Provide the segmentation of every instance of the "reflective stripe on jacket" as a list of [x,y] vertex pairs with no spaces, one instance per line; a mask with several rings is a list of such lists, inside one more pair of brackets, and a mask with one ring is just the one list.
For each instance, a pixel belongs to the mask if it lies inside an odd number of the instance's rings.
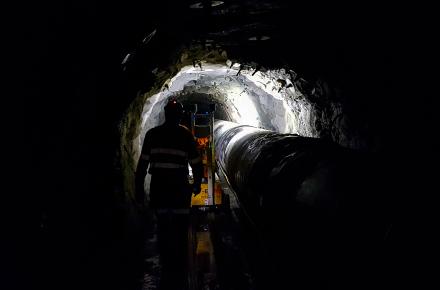
[[144,145],[142,150],[141,159],[150,163],[149,172],[153,175],[162,170],[181,172],[182,175],[188,175],[188,162],[192,165],[196,164],[201,161],[193,135],[188,129],[180,125],[170,125],[166,123],[148,131],[145,137]]

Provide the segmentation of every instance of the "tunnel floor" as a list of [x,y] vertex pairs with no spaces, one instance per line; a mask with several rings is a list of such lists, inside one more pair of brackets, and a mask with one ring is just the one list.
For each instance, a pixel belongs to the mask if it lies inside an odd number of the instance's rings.
[[[255,233],[250,229],[251,225],[246,224],[244,214],[240,208],[234,195],[229,189],[225,181],[220,177],[223,191],[230,197],[230,208],[216,208],[200,207],[191,211],[188,233],[188,261],[185,273],[188,277],[188,285],[181,285],[178,289],[264,289],[258,286],[256,276],[258,271],[254,258],[258,256]],[[153,222],[147,226],[145,234],[146,238],[144,243],[143,272],[133,289],[140,289],[144,290],[151,289],[176,289],[171,286],[164,286],[164,277],[169,277],[171,273],[165,273],[161,263],[159,246],[157,222],[152,214]]]
[[[311,223],[303,226],[311,229],[303,233],[312,235],[312,239],[306,240],[312,244],[291,243],[300,236],[289,237],[289,229],[284,226],[289,224],[280,221],[279,225],[271,226],[269,237],[263,238],[263,233],[259,227],[255,225],[224,178],[220,173],[220,180],[223,192],[230,199],[227,207],[200,207],[191,209],[188,229],[187,264],[181,273],[186,276],[186,282],[176,284],[172,278],[174,274],[164,271],[160,256],[157,221],[150,210],[144,238],[141,269],[132,269],[138,273],[129,283],[130,287],[120,288],[127,290],[171,289],[204,290],[253,290],[288,289],[368,289],[375,288],[380,278],[377,273],[383,266],[377,261],[370,265],[363,262],[369,260],[357,255],[363,249],[356,249],[348,259],[328,242],[311,233],[315,230]],[[350,261],[344,265],[339,265],[345,261]]]

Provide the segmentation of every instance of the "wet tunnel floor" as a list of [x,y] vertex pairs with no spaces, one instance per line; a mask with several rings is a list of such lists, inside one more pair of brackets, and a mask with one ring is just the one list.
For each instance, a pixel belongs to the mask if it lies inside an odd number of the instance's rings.
[[[191,213],[190,231],[192,231],[189,240],[190,245],[188,251],[189,259],[191,266],[184,270],[188,273],[189,286],[182,285],[181,289],[255,289],[254,285],[253,276],[250,271],[247,259],[243,249],[241,231],[233,216],[233,211],[226,212],[220,211],[204,211],[198,210]],[[143,275],[140,280],[136,289],[140,289],[144,290],[151,289],[170,289],[172,288],[160,286],[163,284],[163,277],[169,276],[164,270],[161,263],[158,246],[157,226],[154,222],[148,230],[146,237],[144,248],[144,264]],[[192,253],[190,249],[192,245]]]
[[[299,244],[292,245],[288,236],[288,230],[280,226],[271,229],[269,238],[264,244],[261,234],[240,206],[234,194],[227,186],[223,186],[224,193],[230,197],[230,206],[226,209],[195,209],[190,214],[190,224],[188,232],[188,239],[191,246],[187,248],[189,257],[187,266],[183,273],[187,276],[188,286],[184,281],[178,288],[163,286],[165,277],[173,276],[166,272],[160,260],[157,222],[151,211],[146,219],[150,221],[146,227],[142,263],[142,273],[138,275],[135,287],[123,288],[125,290],[171,289],[206,290],[256,290],[279,289],[287,288],[306,289],[351,289],[338,287],[343,285],[356,287],[365,284],[364,280],[350,282],[349,277],[358,270],[354,266],[352,272],[338,272],[339,268],[335,266],[340,258],[335,250],[331,260],[316,254],[316,241],[313,245]],[[323,263],[327,260],[333,268],[326,268]],[[331,279],[343,279],[340,281],[331,281]]]
[[[231,197],[231,205],[229,209],[217,208],[202,208],[191,210],[188,234],[189,245],[188,250],[188,266],[185,270],[188,277],[188,285],[182,285],[178,289],[220,289],[228,290],[239,289],[243,290],[250,289],[257,289],[255,283],[255,271],[250,264],[251,257],[255,257],[255,239],[242,221],[243,215],[233,195],[224,187],[225,193]],[[157,220],[154,216],[150,215],[152,222],[145,228],[145,239],[143,253],[143,273],[133,290],[161,289],[167,290],[172,288],[163,285],[163,277],[169,276],[165,271],[160,259]]]

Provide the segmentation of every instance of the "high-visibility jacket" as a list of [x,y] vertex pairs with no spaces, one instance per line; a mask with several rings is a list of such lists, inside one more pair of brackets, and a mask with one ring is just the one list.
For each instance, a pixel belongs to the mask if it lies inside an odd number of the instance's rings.
[[194,185],[200,185],[203,168],[200,155],[198,151],[194,137],[190,131],[185,127],[180,125],[166,123],[148,131],[145,138],[141,154],[141,158],[140,162],[148,162],[149,166],[148,172],[151,174],[150,193],[151,206],[158,208],[186,208],[190,206],[192,190],[188,180],[188,163],[192,168],[194,179]]

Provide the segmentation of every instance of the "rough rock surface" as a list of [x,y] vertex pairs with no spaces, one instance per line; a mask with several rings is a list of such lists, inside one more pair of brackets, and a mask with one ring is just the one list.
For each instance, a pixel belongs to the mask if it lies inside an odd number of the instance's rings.
[[147,92],[139,94],[129,108],[120,124],[121,137],[121,158],[126,190],[132,193],[133,176],[145,134],[149,129],[160,124],[164,121],[163,108],[169,97],[176,97],[183,102],[200,101],[209,101],[217,104],[217,118],[271,130],[281,133],[291,133],[309,137],[328,138],[344,147],[370,151],[373,147],[368,147],[368,132],[362,130],[367,125],[356,123],[344,105],[337,88],[332,88],[326,81],[319,79],[312,82],[304,79],[290,69],[266,69],[262,67],[256,70],[257,64],[241,64],[228,60],[226,51],[218,50],[207,52],[198,46],[181,51],[176,64],[168,68],[155,70],[156,80],[155,85]]

